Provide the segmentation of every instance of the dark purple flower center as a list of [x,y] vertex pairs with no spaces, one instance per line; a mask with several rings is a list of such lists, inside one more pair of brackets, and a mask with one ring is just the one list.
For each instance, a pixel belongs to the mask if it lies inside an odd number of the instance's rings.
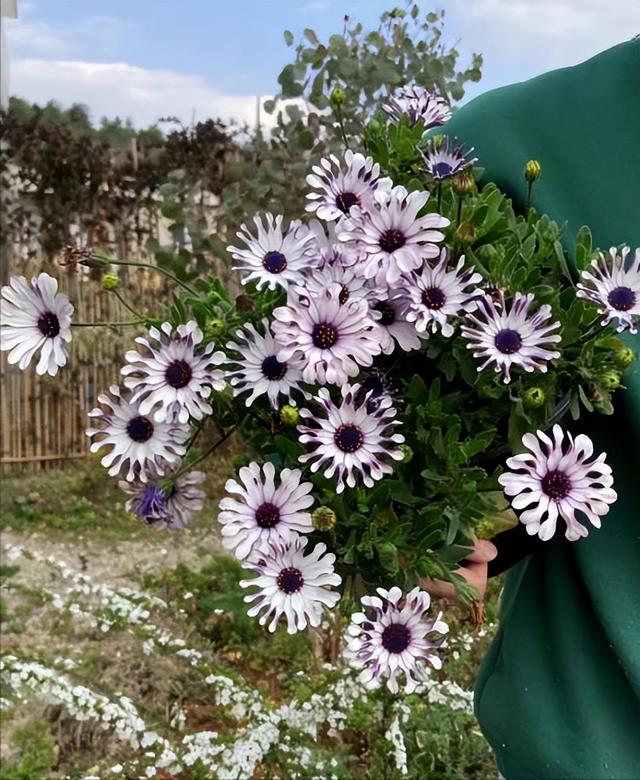
[[334,439],[335,443],[339,449],[346,453],[354,453],[361,447],[364,442],[364,436],[360,429],[354,425],[349,424],[340,426],[336,431],[334,435]]
[[322,349],[329,349],[335,345],[338,339],[338,332],[335,326],[329,323],[317,323],[312,330],[312,341],[315,347]]
[[145,487],[139,508],[139,515],[148,522],[151,522],[159,517],[164,511],[166,504],[166,497],[164,491],[153,483],[148,483]]
[[349,300],[350,296],[350,291],[346,285],[342,285],[339,295],[338,299],[340,304],[345,304]]
[[255,511],[255,520],[260,528],[269,529],[277,525],[280,521],[280,512],[278,507],[271,503],[265,502]]
[[520,335],[517,331],[510,329],[503,329],[496,334],[494,342],[497,349],[504,354],[512,354],[518,351],[522,345],[522,339]]
[[435,178],[445,178],[449,177],[454,173],[454,169],[450,163],[444,161],[440,161],[432,167],[432,176]]
[[377,303],[376,303],[374,307],[376,311],[380,312],[382,316],[378,321],[382,326],[390,326],[396,321],[396,313],[392,304],[387,301],[382,301]]
[[193,373],[189,364],[183,360],[174,360],[167,368],[165,372],[165,378],[168,384],[172,387],[178,389],[182,388],[188,385],[192,377]]
[[344,192],[338,194],[335,201],[336,205],[343,213],[348,214],[352,206],[359,204],[359,199],[353,192]]
[[264,268],[269,272],[275,274],[280,273],[286,269],[287,265],[287,261],[285,255],[277,251],[269,251],[264,255],[262,263]]
[[636,295],[632,289],[622,286],[616,288],[610,292],[607,299],[609,304],[615,309],[621,311],[628,311],[636,304]]
[[261,366],[263,374],[268,380],[275,381],[281,380],[285,375],[287,371],[287,363],[278,361],[275,355],[271,355],[264,359]]
[[422,294],[422,301],[425,306],[430,309],[438,310],[442,308],[446,301],[446,296],[440,288],[436,287],[431,287],[424,290]]
[[382,233],[379,240],[379,244],[384,252],[391,253],[403,247],[406,242],[406,238],[402,231],[391,228],[393,229],[388,229]]
[[296,568],[290,567],[288,568],[282,569],[277,578],[277,584],[280,590],[287,594],[292,594],[299,591],[304,584],[304,579],[300,570]]
[[555,500],[560,500],[568,495],[572,487],[571,479],[562,471],[549,471],[541,481],[541,486],[544,493],[551,498]]
[[49,338],[53,338],[59,334],[60,330],[60,326],[58,316],[52,312],[44,312],[39,318],[37,322],[37,327],[44,336]]
[[382,645],[388,652],[398,654],[407,649],[411,641],[411,633],[406,625],[397,623],[388,625],[383,631],[381,638]]
[[130,438],[134,441],[140,443],[148,441],[152,436],[154,431],[154,427],[151,421],[146,416],[137,416],[132,418],[128,421],[126,430]]

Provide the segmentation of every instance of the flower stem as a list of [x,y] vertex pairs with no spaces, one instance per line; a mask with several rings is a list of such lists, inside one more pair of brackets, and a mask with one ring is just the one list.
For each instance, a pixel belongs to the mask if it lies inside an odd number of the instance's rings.
[[437,211],[439,215],[441,213],[442,197],[442,180],[438,180],[437,189]]
[[140,319],[138,320],[123,322],[91,322],[87,323],[83,322],[72,322],[71,327],[125,327],[134,326],[145,323],[146,319]]
[[186,464],[173,475],[174,479],[182,475],[185,471],[190,470],[205,459],[227,440],[237,428],[239,425],[234,425],[199,456],[193,462]]
[[127,261],[119,260],[103,255],[95,253],[97,258],[113,265],[127,266],[132,267],[146,268],[162,274],[183,288],[193,296],[197,298],[197,292],[189,285],[181,280],[171,272],[159,266],[153,264],[136,261]]
[[344,125],[342,111],[339,105],[335,105],[335,112],[337,117],[342,139],[347,149],[351,148],[350,146]]
[[528,181],[527,197],[526,202],[526,213],[528,214],[529,211],[531,206],[531,198],[533,182],[532,181]]
[[461,221],[462,210],[463,204],[463,196],[459,194],[458,198],[457,211],[457,220],[456,218],[457,225],[460,225]]
[[113,292],[123,306],[131,313],[136,317],[142,318],[142,315],[132,307],[120,293],[116,288],[110,292]]

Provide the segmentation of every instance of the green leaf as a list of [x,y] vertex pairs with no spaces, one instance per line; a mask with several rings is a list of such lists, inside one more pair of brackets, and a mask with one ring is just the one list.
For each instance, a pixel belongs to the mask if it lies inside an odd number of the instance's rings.
[[283,34],[284,36],[285,43],[287,46],[291,46],[293,44],[294,38],[293,34],[289,30],[285,30]]

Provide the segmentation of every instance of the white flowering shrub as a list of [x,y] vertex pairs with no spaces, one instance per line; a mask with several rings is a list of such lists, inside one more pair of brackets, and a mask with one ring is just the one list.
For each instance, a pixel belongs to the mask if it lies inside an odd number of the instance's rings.
[[[366,777],[369,772],[386,772],[388,777],[421,777],[426,765],[441,766],[453,746],[436,743],[432,735],[445,736],[437,727],[425,744],[424,725],[429,717],[442,719],[464,750],[457,763],[460,769],[477,761],[490,768],[489,749],[473,730],[472,692],[461,685],[471,682],[471,655],[491,632],[457,633],[451,638],[452,666],[457,679],[441,676],[425,679],[412,696],[395,701],[386,693],[371,694],[346,666],[325,663],[309,672],[308,648],[283,632],[277,634],[288,642],[278,661],[271,653],[274,639],[261,639],[252,622],[234,629],[234,622],[244,620],[242,610],[213,609],[220,631],[194,621],[186,605],[193,601],[206,607],[212,577],[222,583],[232,574],[222,559],[211,569],[198,573],[183,566],[161,577],[172,603],[155,594],[161,580],[148,577],[149,588],[114,588],[74,568],[66,560],[25,546],[7,545],[4,558],[17,570],[31,565],[47,575],[39,591],[34,619],[39,625],[63,616],[68,622],[63,640],[78,645],[79,652],[61,656],[53,645],[34,648],[10,639],[0,662],[3,717],[12,740],[11,719],[27,706],[48,705],[58,720],[57,732],[65,758],[56,776],[105,778],[182,776],[192,778],[245,778],[256,776],[305,779]],[[115,690],[86,663],[87,649],[106,661],[124,639],[143,679],[160,679],[152,670],[169,659],[180,696],[161,703],[159,691],[141,698],[132,679],[117,677],[122,687]],[[62,738],[65,719],[104,736],[108,743],[95,743],[87,756],[81,752],[76,728],[68,734],[73,749]],[[277,697],[270,686],[250,684],[237,672],[252,666],[262,676],[272,674],[279,667]],[[20,593],[19,574],[15,574],[6,592]],[[193,708],[203,707],[207,718],[194,721]],[[30,778],[49,777],[44,768]],[[234,640],[244,654],[236,659]]]

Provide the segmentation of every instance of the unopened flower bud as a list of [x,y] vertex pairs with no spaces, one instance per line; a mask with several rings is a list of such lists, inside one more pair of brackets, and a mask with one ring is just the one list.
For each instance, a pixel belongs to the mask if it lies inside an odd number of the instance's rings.
[[378,555],[380,562],[384,568],[392,572],[398,571],[398,562],[397,547],[392,543],[386,542],[378,546]]
[[224,330],[224,322],[219,318],[211,318],[209,325],[211,331],[211,335],[215,338],[220,336]]
[[636,360],[637,356],[633,349],[626,347],[622,347],[621,349],[617,350],[614,359],[617,366],[622,369],[626,368]]
[[330,100],[334,105],[339,106],[343,104],[345,100],[345,90],[339,87],[335,87],[332,91],[330,95]]
[[546,398],[544,390],[539,387],[533,387],[526,390],[523,396],[523,402],[526,407],[533,408],[538,408],[544,405]]
[[599,383],[602,388],[608,391],[612,391],[617,389],[621,386],[622,377],[621,372],[614,370],[611,370],[604,372],[600,379]]
[[446,136],[442,134],[436,134],[431,139],[431,143],[434,150],[440,150],[444,145],[446,141]]
[[408,463],[412,460],[414,453],[412,449],[409,445],[405,444],[401,444],[399,448],[403,455],[401,463]]
[[102,278],[102,286],[103,290],[108,291],[112,291],[117,289],[120,285],[120,281],[119,277],[115,274],[109,273],[105,273]]
[[378,133],[384,128],[381,122],[373,118],[367,125],[366,129],[370,133]]
[[336,524],[336,514],[330,507],[322,506],[316,509],[312,514],[312,524],[317,530],[325,532],[333,529]]
[[294,407],[290,405],[284,405],[280,410],[279,414],[281,422],[285,425],[293,427],[298,424],[299,418],[299,411]]
[[459,195],[466,195],[472,193],[475,187],[475,181],[471,172],[468,168],[456,174],[452,179],[452,186],[455,192]]
[[476,235],[475,227],[470,222],[465,222],[458,226],[455,233],[456,240],[463,245],[469,245],[474,242]]
[[248,465],[250,461],[247,455],[243,454],[239,454],[234,457],[232,462],[234,469],[238,470],[243,467]]
[[524,170],[524,174],[526,181],[531,183],[536,181],[540,177],[541,173],[541,168],[540,163],[536,160],[529,160],[525,165]]

